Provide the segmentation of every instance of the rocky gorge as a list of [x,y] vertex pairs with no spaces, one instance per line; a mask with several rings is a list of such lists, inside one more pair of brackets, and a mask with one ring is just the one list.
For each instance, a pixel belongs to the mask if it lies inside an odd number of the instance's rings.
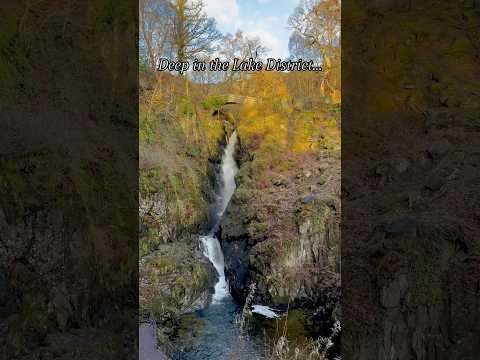
[[[323,111],[302,111],[301,105],[291,107],[286,99],[276,99],[272,109],[252,98],[248,103],[222,106],[220,98],[206,97],[190,83],[191,104],[167,103],[164,108],[149,105],[160,95],[155,88],[171,82],[184,89],[183,80],[164,74],[141,74],[141,104],[139,217],[140,277],[140,313],[144,321],[156,321],[156,335],[165,348],[172,344],[186,358],[204,356],[211,358],[226,356],[225,349],[213,350],[217,342],[208,343],[206,336],[217,327],[223,328],[224,342],[236,341],[240,334],[235,318],[247,315],[251,330],[261,334],[264,328],[274,329],[275,320],[266,321],[259,315],[252,315],[252,310],[270,307],[281,314],[290,314],[289,339],[298,344],[305,339],[331,336],[333,326],[340,321],[340,238],[339,225],[340,209],[339,194],[340,174],[338,122],[338,106],[325,104]],[[211,300],[224,267],[207,260],[204,240],[220,242],[228,291],[226,298],[220,302]],[[236,140],[230,150],[238,168],[231,194],[223,201],[219,198],[225,179],[222,173],[225,151],[234,131]],[[252,344],[244,344],[237,350],[247,358],[266,345],[252,340]],[[283,79],[275,77],[281,91],[286,87]],[[332,356],[339,351],[339,335]],[[270,332],[271,341],[276,341],[278,334]],[[241,315],[246,301],[246,313]]]

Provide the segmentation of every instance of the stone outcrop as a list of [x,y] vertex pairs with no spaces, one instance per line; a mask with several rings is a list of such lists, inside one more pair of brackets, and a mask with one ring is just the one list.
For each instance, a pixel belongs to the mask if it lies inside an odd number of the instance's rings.
[[175,323],[177,317],[182,314],[199,310],[209,303],[217,275],[213,265],[205,258],[200,250],[197,237],[193,237],[188,241],[165,244],[156,251],[143,257],[140,262],[139,287],[139,299],[141,315],[147,320],[152,316],[161,323],[171,322]]
[[[249,283],[253,282],[257,286],[256,301],[279,307],[290,305],[315,306],[330,296],[334,297],[338,296],[339,278],[339,227],[338,223],[339,209],[339,162],[331,158],[322,158],[288,172],[271,175],[269,186],[261,190],[255,187],[256,177],[265,175],[252,173],[252,160],[243,161],[237,176],[238,187],[231,201],[221,225],[221,238],[226,264],[226,273],[233,296],[242,301],[247,297]],[[244,153],[245,160],[254,158]]]

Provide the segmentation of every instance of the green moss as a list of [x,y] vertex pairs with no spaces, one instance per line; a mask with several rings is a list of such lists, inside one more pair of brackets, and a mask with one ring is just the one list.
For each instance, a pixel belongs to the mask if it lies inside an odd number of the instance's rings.
[[324,231],[324,228],[327,218],[332,215],[332,213],[336,206],[336,200],[332,197],[325,197],[321,199],[314,199],[313,203],[305,204],[300,202],[298,203],[295,215],[295,220],[298,225],[302,224],[305,220],[311,219],[315,225],[315,229],[319,231]]
[[232,197],[232,201],[233,201],[237,204],[247,204],[251,201],[253,194],[254,196],[254,191],[250,189],[243,187],[239,187],[235,192]]
[[157,251],[145,258],[140,268],[140,307],[143,314],[148,314],[151,310],[159,319],[170,318],[176,318],[200,295],[209,289],[213,284],[212,272],[208,271],[209,263],[201,262],[196,251],[197,244],[182,243],[162,244]]
[[260,222],[253,222],[249,224],[248,229],[248,234],[250,238],[255,239],[256,239],[262,236],[262,235],[266,235],[266,230],[267,232],[268,228],[267,224]]

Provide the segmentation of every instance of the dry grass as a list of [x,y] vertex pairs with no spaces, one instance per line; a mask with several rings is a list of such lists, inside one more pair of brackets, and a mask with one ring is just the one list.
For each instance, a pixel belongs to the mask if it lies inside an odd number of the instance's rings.
[[[275,341],[271,344],[265,344],[265,354],[263,360],[324,360],[331,359],[328,355],[329,350],[334,344],[332,340],[334,336],[338,334],[341,330],[340,323],[336,322],[332,331],[332,335],[329,337],[321,337],[315,340],[309,339],[300,345],[291,343],[286,336],[287,328],[285,327],[282,335]],[[340,357],[335,357],[333,360],[340,360]]]

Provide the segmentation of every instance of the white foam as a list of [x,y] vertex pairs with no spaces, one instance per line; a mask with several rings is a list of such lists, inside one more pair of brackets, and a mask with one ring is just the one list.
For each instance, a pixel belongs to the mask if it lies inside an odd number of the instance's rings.
[[233,155],[234,155],[235,148],[237,141],[237,136],[236,132],[233,132],[230,138],[222,156],[221,169],[221,185],[220,192],[219,196],[218,213],[219,218],[221,218],[235,190],[236,186],[235,180],[235,176],[238,171],[237,165]]
[[264,316],[268,318],[277,318],[281,315],[279,315],[272,309],[267,306],[257,304],[252,306],[252,312],[257,313]]
[[222,250],[219,242],[217,238],[213,236],[209,235],[210,236],[201,236],[200,238],[203,248],[203,253],[210,261],[214,266],[219,276],[219,279],[215,286],[212,301],[214,303],[218,303],[222,299],[229,295],[228,286],[226,281],[224,269],[224,258]]

